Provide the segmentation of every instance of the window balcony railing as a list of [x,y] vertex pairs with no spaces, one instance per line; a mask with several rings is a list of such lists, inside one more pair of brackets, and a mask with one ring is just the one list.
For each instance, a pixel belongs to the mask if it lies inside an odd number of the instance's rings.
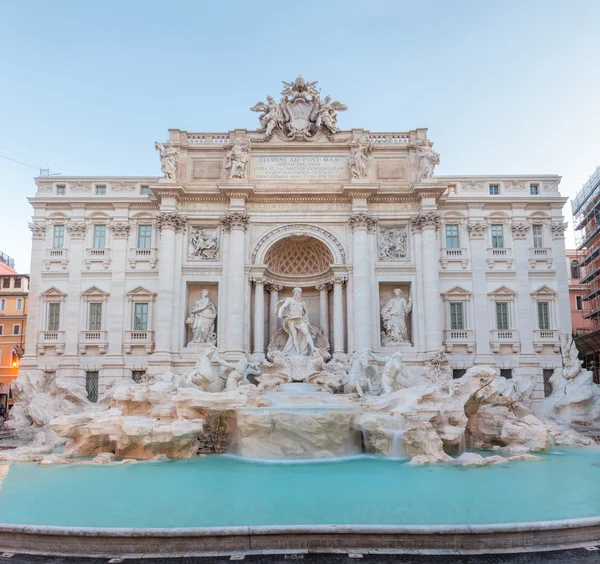
[[449,262],[460,262],[463,269],[467,268],[469,261],[468,254],[468,250],[464,248],[442,248],[441,251],[440,263],[443,269],[446,269]]
[[444,344],[448,353],[451,353],[454,346],[459,345],[467,347],[467,352],[471,353],[474,349],[474,334],[473,330],[467,329],[448,329],[444,331]]
[[90,269],[93,263],[101,263],[105,269],[108,269],[111,261],[110,254],[110,249],[106,248],[87,248],[86,251],[86,255],[84,261],[86,269]]
[[63,354],[65,349],[65,340],[64,331],[60,330],[43,330],[45,331],[40,331],[38,336],[37,351],[39,355],[43,355],[46,348],[54,348],[57,354]]
[[552,258],[552,250],[549,248],[534,248],[529,248],[529,258],[530,268],[535,269],[538,263],[545,263],[548,269],[552,268],[553,263]]
[[68,266],[68,249],[64,248],[53,248],[49,249],[46,249],[46,253],[44,261],[44,266],[46,270],[50,270],[52,264],[60,264],[60,265],[64,271]]
[[547,330],[534,330],[534,336],[533,343],[535,352],[542,352],[544,345],[549,345],[554,347],[555,352],[560,352],[560,345],[559,340],[560,330]]
[[157,250],[153,248],[132,248],[129,252],[128,263],[129,261],[130,268],[135,269],[138,262],[139,263],[149,263],[150,268],[155,269],[158,261],[157,258]]
[[80,354],[85,354],[87,350],[87,347],[92,346],[98,347],[99,353],[104,354],[107,350],[108,346],[107,335],[107,331],[103,330],[84,330],[80,332],[79,343],[79,348]]
[[499,248],[493,247],[495,248],[487,248],[487,254],[486,261],[488,265],[488,268],[493,269],[497,263],[506,263],[506,268],[512,268],[513,260],[513,256],[512,249],[503,247],[502,248],[498,247]]
[[126,354],[131,354],[133,347],[137,346],[144,347],[149,355],[154,349],[154,331],[146,330],[127,330],[125,336],[124,349]]
[[500,345],[510,345],[512,349],[512,352],[519,352],[520,342],[519,331],[511,329],[496,329],[491,331],[491,336],[490,345],[492,352],[496,353],[500,352]]

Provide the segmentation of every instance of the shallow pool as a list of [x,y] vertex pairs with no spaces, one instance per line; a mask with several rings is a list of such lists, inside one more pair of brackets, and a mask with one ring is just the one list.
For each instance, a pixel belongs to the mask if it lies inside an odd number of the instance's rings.
[[467,468],[450,465],[412,466],[404,461],[365,457],[343,460],[282,464],[253,462],[228,456],[212,456],[195,459],[116,466],[65,466],[43,467],[36,464],[18,464],[0,467],[0,523],[101,527],[185,527],[259,525],[351,524],[487,524],[600,516],[600,450],[560,449],[543,456],[542,461],[525,461],[480,468]]

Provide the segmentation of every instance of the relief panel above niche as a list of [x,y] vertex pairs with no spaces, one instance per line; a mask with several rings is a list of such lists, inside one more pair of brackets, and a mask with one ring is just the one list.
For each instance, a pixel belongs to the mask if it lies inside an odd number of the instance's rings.
[[192,178],[197,179],[221,179],[221,173],[222,161],[220,160],[196,159],[192,161]]
[[406,179],[406,164],[404,160],[382,160],[377,162],[377,177],[382,180],[401,179]]

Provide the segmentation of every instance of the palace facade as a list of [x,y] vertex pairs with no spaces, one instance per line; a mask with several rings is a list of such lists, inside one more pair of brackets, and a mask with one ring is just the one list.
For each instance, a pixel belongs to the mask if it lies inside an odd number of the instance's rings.
[[[170,129],[168,143],[157,143],[163,177],[39,177],[36,195],[30,199],[34,212],[30,296],[26,348],[20,369],[37,368],[87,385],[91,398],[114,379],[151,372],[190,370],[203,347],[215,345],[225,358],[235,359],[247,353],[263,359],[282,321],[276,315],[277,304],[301,287],[310,322],[327,338],[333,359],[363,348],[384,356],[400,350],[406,365],[416,371],[431,354],[444,346],[457,376],[474,364],[496,365],[505,376],[518,375],[536,380],[536,398],[543,398],[544,377],[561,364],[558,333],[571,331],[568,276],[565,258],[563,205],[556,175],[434,175],[439,159],[425,128],[402,132],[339,131],[336,116],[346,106],[321,97],[313,85],[300,78],[287,84],[279,104],[269,97],[251,109],[260,113],[260,129],[206,134]],[[198,314],[210,301],[210,315],[197,325]],[[390,322],[390,315],[404,315],[407,327]],[[401,296],[400,314],[389,303],[394,296]]]

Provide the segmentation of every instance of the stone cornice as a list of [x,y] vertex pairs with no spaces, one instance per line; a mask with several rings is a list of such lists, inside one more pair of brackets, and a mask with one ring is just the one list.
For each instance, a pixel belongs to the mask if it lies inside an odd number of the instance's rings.
[[217,187],[221,193],[229,198],[242,198],[246,201],[254,192],[254,185],[249,184],[244,181],[240,181],[239,183],[233,182],[229,184],[218,184]]

